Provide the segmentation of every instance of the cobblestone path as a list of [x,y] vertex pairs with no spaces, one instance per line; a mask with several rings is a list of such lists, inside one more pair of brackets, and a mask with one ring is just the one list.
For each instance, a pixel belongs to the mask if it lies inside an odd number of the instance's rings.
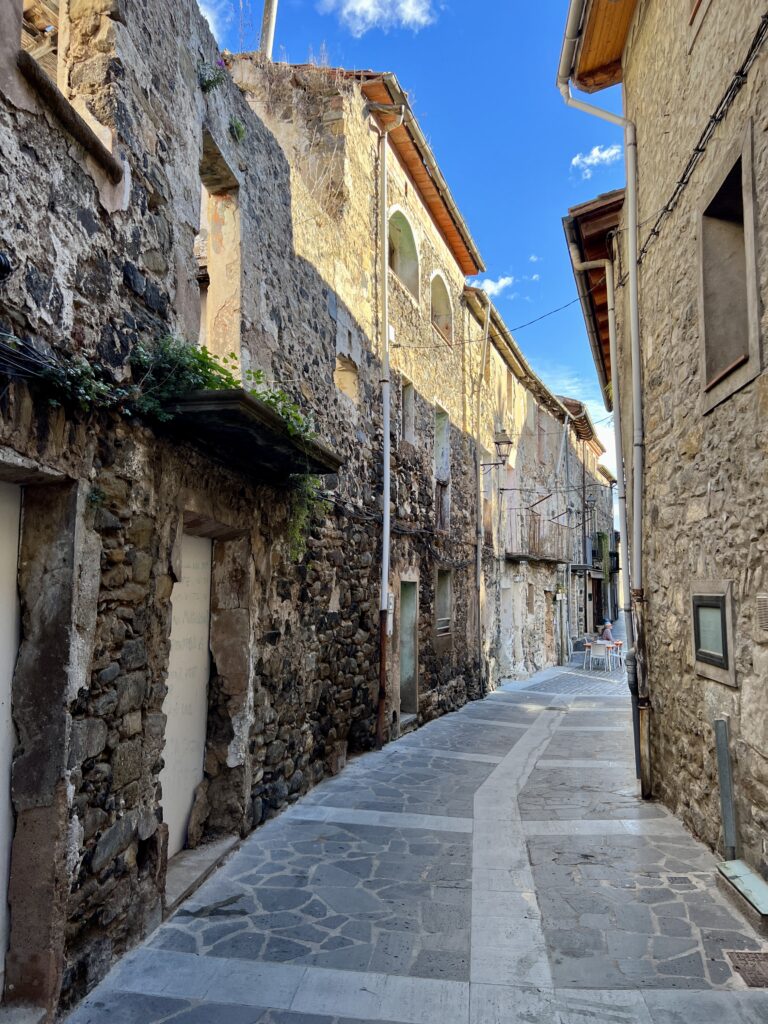
[[764,948],[763,943],[714,886],[715,859],[660,806],[639,801],[633,770],[627,691],[621,677],[572,668],[546,671],[525,683],[515,683],[353,763],[247,839],[220,869],[144,945],[127,956],[69,1019],[68,1024],[346,1024],[602,1024],[764,1024],[768,1019],[768,990],[748,990],[731,969],[724,950]]

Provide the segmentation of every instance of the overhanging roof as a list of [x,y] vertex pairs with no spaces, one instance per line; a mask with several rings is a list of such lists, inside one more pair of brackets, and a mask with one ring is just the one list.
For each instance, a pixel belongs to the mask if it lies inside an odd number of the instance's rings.
[[270,406],[240,389],[195,392],[168,404],[167,410],[174,417],[164,425],[178,439],[187,441],[217,462],[242,472],[256,482],[283,484],[294,474],[329,474],[337,472],[341,465],[341,458],[323,443],[290,434],[285,422]]
[[[586,0],[581,26],[579,40],[575,50],[571,75],[572,82],[577,88],[586,92],[593,92],[619,83],[622,79],[622,57],[629,30],[638,0]],[[583,3],[585,0],[572,0],[573,3]]]
[[[612,255],[609,240],[610,233],[618,228],[624,200],[624,188],[603,195],[571,209],[567,217],[562,219],[567,243],[575,246],[582,262],[610,259]],[[612,411],[610,342],[608,324],[608,300],[604,272],[600,269],[580,271],[573,268],[593,357],[606,409]]]
[[[486,270],[479,251],[461,215],[429,145],[426,140],[411,109],[407,95],[401,88],[394,73],[386,73],[363,80],[362,93],[372,102],[404,106],[406,113],[403,125],[390,131],[389,138],[400,161],[417,188],[435,223],[465,275],[472,276]],[[376,114],[384,125],[394,119]]]
[[558,395],[559,400],[568,411],[574,428],[579,439],[590,443],[603,455],[606,450],[598,437],[591,419],[584,403],[579,400]]
[[[322,68],[315,65],[289,65],[296,71],[328,72],[329,77],[338,76],[359,82],[363,96],[372,103],[401,106],[406,110],[403,125],[390,131],[389,139],[395,154],[421,196],[434,222],[465,276],[473,276],[486,270],[482,258],[438,165],[431,148],[423,134],[410,105],[407,94],[401,87],[394,73],[340,68]],[[375,111],[375,116],[381,125],[385,126],[394,120],[394,116]]]

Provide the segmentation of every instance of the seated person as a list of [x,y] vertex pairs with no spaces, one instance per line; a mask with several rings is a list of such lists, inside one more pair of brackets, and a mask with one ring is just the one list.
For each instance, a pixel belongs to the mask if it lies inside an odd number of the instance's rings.
[[610,643],[614,643],[614,638],[612,632],[612,626],[609,620],[605,620],[601,635],[602,641]]

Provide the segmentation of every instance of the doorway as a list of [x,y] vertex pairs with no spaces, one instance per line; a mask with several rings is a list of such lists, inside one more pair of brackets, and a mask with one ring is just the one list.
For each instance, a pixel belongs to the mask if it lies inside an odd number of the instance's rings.
[[545,650],[545,659],[547,665],[552,665],[556,663],[555,618],[555,613],[556,603],[554,594],[550,591],[545,591],[544,614],[545,620],[544,624],[545,628],[544,644]]
[[171,600],[172,616],[167,692],[163,708],[167,718],[163,768],[160,774],[163,817],[169,828],[168,858],[186,846],[188,821],[197,786],[202,781],[207,729],[208,701],[208,686],[210,674],[210,614],[212,543],[210,539],[184,533],[182,538],[181,579],[174,587]]
[[418,714],[418,645],[417,638],[418,616],[418,597],[417,582],[401,582],[400,591],[400,620],[399,643],[400,679],[400,716]]

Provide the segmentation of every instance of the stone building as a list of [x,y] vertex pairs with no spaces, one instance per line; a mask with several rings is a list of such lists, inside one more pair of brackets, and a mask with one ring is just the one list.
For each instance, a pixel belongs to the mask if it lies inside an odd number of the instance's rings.
[[[764,331],[768,276],[768,254],[763,237],[768,207],[767,141],[762,128],[768,87],[765,9],[757,0],[700,0],[683,4],[627,0],[617,4],[573,4],[563,75],[588,92],[622,81],[629,143],[636,132],[638,174],[621,190],[572,210],[566,226],[576,262],[612,260],[617,285],[618,359],[611,358],[605,273],[598,267],[578,271],[589,333],[608,408],[620,408],[631,527],[642,540],[632,559],[636,605],[644,625],[651,744],[647,763],[654,791],[709,845],[768,878],[768,625],[766,461],[768,393]],[[639,333],[633,330],[631,292],[633,264],[637,266]],[[639,403],[632,400],[632,371],[638,383]],[[638,223],[635,260],[630,227]],[[733,797],[723,768],[730,761]],[[642,474],[635,466],[645,446]]]
[[[369,103],[408,104],[391,77],[267,68],[269,92],[259,103],[241,74],[248,62],[221,57],[194,0],[159,6],[111,0],[1,0],[0,69],[0,488],[1,632],[0,943],[5,999],[55,1012],[79,999],[179,899],[183,847],[202,847],[202,866],[374,740],[379,719],[386,739],[482,694],[495,680],[500,498],[493,483],[477,497],[477,462],[497,462],[499,395],[520,424],[540,408],[562,424],[564,409],[532,374],[495,311],[464,280],[483,265],[415,121],[391,132],[389,292],[393,333],[391,656],[380,701],[379,578],[382,527],[381,276],[378,248],[376,167],[378,135],[388,123]],[[296,148],[285,143],[288,130],[300,132]]]
[[[393,125],[388,138],[395,157],[388,172],[389,274],[391,361],[396,381],[393,417],[393,508],[405,531],[426,523],[440,526],[441,542],[454,552],[450,583],[457,607],[467,610],[462,628],[477,637],[477,611],[480,607],[483,678],[495,684],[504,676],[521,676],[566,658],[565,620],[556,599],[564,590],[565,564],[581,560],[579,540],[564,517],[564,434],[568,434],[571,469],[580,482],[582,460],[589,460],[590,493],[605,493],[605,478],[596,476],[596,458],[603,450],[579,402],[581,421],[534,374],[497,311],[465,279],[480,268],[475,246],[394,74],[264,62],[258,54],[226,55],[227,64],[250,105],[281,143],[292,171],[294,206],[299,211],[296,248],[335,288],[380,355],[379,295],[374,282],[380,213],[378,206],[378,130]],[[409,712],[397,690],[404,633],[399,616],[411,588],[419,581],[419,607],[426,611],[421,644],[434,626],[430,611],[440,599],[428,589],[430,552],[416,550],[406,531],[393,546],[394,632],[389,717]],[[362,401],[355,386],[359,356],[342,321],[337,336],[337,378],[349,392],[351,416],[356,417]],[[482,569],[479,580],[472,571],[478,521],[482,521]],[[480,450],[480,508],[475,510],[474,450]],[[432,515],[428,496],[417,499],[415,479],[435,489]],[[504,435],[511,440],[510,452],[500,459],[494,441]],[[406,111],[401,127],[381,107]],[[382,124],[373,132],[369,114],[378,107]],[[491,310],[485,363],[482,355],[486,318]],[[440,451],[450,435],[450,462]],[[426,684],[420,700],[435,701]]]

